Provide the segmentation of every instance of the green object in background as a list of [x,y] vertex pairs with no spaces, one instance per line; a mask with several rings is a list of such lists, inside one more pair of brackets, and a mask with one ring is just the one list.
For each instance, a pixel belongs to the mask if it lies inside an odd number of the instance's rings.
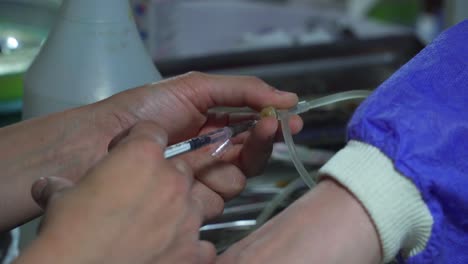
[[21,111],[21,101],[23,93],[23,82],[24,74],[39,51],[41,46],[45,40],[52,25],[56,18],[58,9],[60,4],[59,0],[1,0],[0,3],[0,115],[6,112]]
[[[33,26],[10,23],[0,20],[0,103],[9,102],[13,100],[20,100],[23,93],[23,78],[24,74],[39,51],[40,47],[47,35],[47,30],[38,28]],[[8,47],[8,41],[12,41],[18,47],[10,48]]]
[[422,10],[422,5],[421,1],[415,0],[381,0],[372,8],[371,8],[368,14],[369,17],[382,21],[401,24],[403,25],[412,26],[415,24],[418,16]]
[[1,76],[0,77],[0,101],[7,101],[16,100],[22,97],[23,91],[22,86],[23,88],[23,81],[24,73],[17,73],[15,74],[9,74]]

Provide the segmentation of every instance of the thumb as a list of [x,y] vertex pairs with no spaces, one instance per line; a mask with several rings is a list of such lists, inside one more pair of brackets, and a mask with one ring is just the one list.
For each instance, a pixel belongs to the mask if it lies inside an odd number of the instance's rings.
[[212,264],[214,264],[216,259],[216,250],[213,244],[207,241],[199,241],[199,263]]
[[31,190],[32,197],[39,206],[44,210],[48,207],[47,206],[53,197],[69,188],[74,186],[73,182],[69,180],[63,178],[55,177],[42,177],[33,183]]

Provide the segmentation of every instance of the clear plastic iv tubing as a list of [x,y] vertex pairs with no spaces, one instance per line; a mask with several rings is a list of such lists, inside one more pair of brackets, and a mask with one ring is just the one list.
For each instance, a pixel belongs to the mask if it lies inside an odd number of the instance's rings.
[[342,92],[323,97],[307,101],[302,101],[295,105],[297,106],[286,111],[292,114],[300,114],[306,112],[310,110],[324,106],[343,101],[355,99],[360,99],[368,97],[371,93],[371,91],[365,90],[354,90],[352,91]]
[[365,90],[352,90],[354,91],[343,92],[308,101],[302,101],[298,103],[296,107],[286,110],[277,110],[276,113],[278,119],[280,120],[283,134],[284,140],[288,148],[292,161],[304,182],[311,188],[315,185],[315,181],[307,171],[300,160],[296,151],[290,128],[289,127],[289,119],[291,115],[300,114],[308,111],[313,109],[339,102],[356,99],[362,99],[368,97],[371,93],[371,91]]

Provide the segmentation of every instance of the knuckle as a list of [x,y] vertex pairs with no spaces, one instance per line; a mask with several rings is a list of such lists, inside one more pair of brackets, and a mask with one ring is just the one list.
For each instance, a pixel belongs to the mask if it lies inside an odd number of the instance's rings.
[[185,195],[187,195],[188,197],[191,188],[191,184],[190,177],[187,176],[180,173],[179,173],[178,177],[175,177],[175,181],[176,185],[179,189],[178,190]]
[[220,180],[218,184],[222,186],[222,188],[218,188],[217,192],[225,199],[228,200],[233,198],[243,191],[246,185],[246,178],[242,171],[236,166],[226,166],[224,169],[224,173]]
[[184,188],[180,186],[174,186],[165,186],[165,189],[160,192],[154,194],[154,198],[160,202],[163,203],[177,211],[177,213],[174,213],[174,217],[178,217],[186,211],[189,199],[188,195]]
[[253,76],[246,76],[245,79],[246,77],[247,81],[258,84],[260,84],[264,83],[263,80],[262,81],[259,77]]
[[221,215],[224,210],[224,200],[221,196],[217,195],[216,194],[216,198],[213,199],[212,205],[213,209],[212,214],[213,216],[211,217],[215,217]]
[[169,182],[167,190],[168,190],[170,199],[176,199],[180,198],[185,199],[190,196],[189,195],[190,190],[191,186],[189,179],[189,178],[181,174],[182,173],[174,172],[176,173],[171,173],[169,177]]
[[139,160],[150,162],[155,162],[155,161],[163,158],[163,150],[161,146],[148,136],[140,136],[135,138],[128,142],[127,148],[130,154],[131,155]]
[[224,209],[224,199],[218,194],[213,192],[213,196],[212,194],[209,199],[205,200],[205,205],[203,206],[204,210],[205,210],[204,215],[206,215],[206,218],[211,219],[220,215],[221,215]]
[[172,160],[172,161],[176,169],[182,174],[189,177],[193,177],[194,173],[193,170],[189,164],[185,161],[181,159],[177,158],[176,158]]
[[191,71],[187,73],[182,76],[188,79],[200,79],[206,77],[206,74],[203,73],[198,71]]
[[208,74],[203,73],[195,71],[192,71],[181,76],[181,79],[180,79],[185,86],[190,88],[198,93],[198,89],[211,86],[211,81]]
[[191,87],[195,87],[206,84],[208,75],[197,71],[193,71],[186,73],[177,77],[176,79],[187,86]]
[[217,194],[213,200],[213,206],[216,210],[215,211],[216,214],[221,214],[224,209],[224,199],[220,196],[218,195]]
[[246,183],[247,182],[245,177],[244,176],[240,174],[237,174],[232,176],[232,179],[230,187],[231,187],[230,192],[223,198],[230,199],[231,199],[239,194],[245,189]]
[[247,77],[249,82],[251,82],[253,86],[266,92],[271,92],[276,90],[275,88],[263,80],[257,77],[253,76],[248,76],[250,77]]
[[187,96],[200,96],[200,94],[203,94],[202,90],[209,89],[213,85],[211,76],[204,73],[192,71],[182,75],[175,77],[174,82],[179,85],[176,85],[177,89],[181,92]]
[[262,87],[273,88],[264,81],[258,77],[254,76],[247,76],[246,79],[247,81],[252,83],[255,86],[260,87]]
[[154,193],[154,197],[158,200],[163,200],[167,203],[172,205],[180,209],[185,207],[188,202],[190,195],[191,187],[191,183],[189,178],[178,171],[167,161],[165,159],[166,163],[161,163],[160,166],[155,166],[156,168],[153,174],[153,178],[157,179],[157,186],[163,186],[163,188],[158,188]]
[[142,122],[138,122],[133,128],[134,131],[146,131],[151,130],[155,128],[157,129],[159,128],[154,122],[146,121],[140,121]]

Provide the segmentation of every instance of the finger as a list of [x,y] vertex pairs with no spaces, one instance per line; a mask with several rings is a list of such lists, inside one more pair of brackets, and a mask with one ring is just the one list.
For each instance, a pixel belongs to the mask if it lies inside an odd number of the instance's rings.
[[[207,122],[202,129],[199,134],[205,134],[216,129],[226,126],[244,121],[257,119],[258,115],[256,114],[243,114],[239,115],[220,113],[212,113],[209,117]],[[303,126],[303,121],[301,117],[297,115],[294,115],[289,118],[289,126],[292,134],[294,135],[298,133],[302,130]],[[232,144],[243,144],[250,135],[250,131],[245,131],[247,132],[242,133],[231,139]],[[278,128],[276,132],[275,141],[283,141],[282,131]]]
[[246,180],[244,175],[241,170],[228,159],[222,158],[222,160],[215,158],[211,156],[212,150],[207,153],[202,149],[181,157],[183,159],[188,163],[195,173],[195,178],[202,183],[220,195],[223,199],[228,200],[236,196],[245,188]]
[[[291,116],[288,123],[289,123],[289,128],[291,132],[292,136],[298,133],[302,130],[303,124],[302,118],[301,117],[297,115],[292,115],[294,116]],[[249,138],[251,133],[252,129],[251,129],[247,131],[243,133],[242,133],[231,139],[231,143],[235,145],[242,144]],[[283,133],[281,130],[281,126],[277,129],[275,137],[275,141],[283,141]]]
[[164,153],[168,140],[168,135],[165,130],[158,126],[156,123],[148,121],[138,123],[130,129],[128,136],[122,140],[114,149],[120,151],[113,151],[116,152],[120,152],[121,159],[127,158],[129,162],[126,162],[130,169],[134,169],[135,164],[141,164],[142,168],[152,169],[154,167],[145,165],[158,164],[159,167],[167,163],[164,157]]
[[216,257],[216,250],[214,246],[211,242],[205,241],[200,241],[199,244],[199,263],[206,264],[211,264],[215,263]]
[[[303,121],[301,117],[297,115],[294,115],[290,117],[288,123],[289,123],[289,127],[292,135],[294,135],[298,133],[302,130],[303,126]],[[283,136],[282,131],[279,127],[278,129],[275,137],[275,141],[283,141]]]
[[145,136],[151,139],[157,140],[160,144],[166,146],[168,138],[167,132],[158,127],[156,123],[148,121],[137,123],[137,124],[129,129],[124,130],[117,134],[110,142],[108,146],[108,151],[110,151],[120,143],[125,141],[125,139]]
[[210,166],[218,161],[216,158],[211,155],[216,148],[216,144],[213,144],[197,150],[196,150],[180,156],[180,158],[187,162],[191,167],[195,174],[195,178],[197,178],[199,174],[199,172],[205,168],[205,167]]
[[244,190],[246,183],[246,179],[242,171],[236,166],[231,163],[220,161],[203,168],[204,169],[199,170],[197,177],[198,181],[199,181],[223,197],[223,199],[227,200],[231,199],[237,195]]
[[[266,165],[271,154],[272,148],[272,143],[278,141],[282,141],[283,137],[282,132],[278,125],[277,121],[274,118],[271,117],[265,118],[258,122],[255,128],[232,139],[232,143],[236,145],[223,155],[223,160],[232,162],[238,166],[248,177],[260,174]],[[299,116],[295,115],[289,119],[289,124],[292,134],[297,134],[302,129],[303,123],[302,119]]]
[[[86,177],[82,181],[89,184],[102,184],[102,186],[109,186],[109,190],[107,194],[112,195],[126,193],[131,196],[133,191],[150,182],[163,181],[168,181],[170,177],[168,173],[159,173],[157,177],[153,176],[159,172],[169,170],[175,171],[174,167],[164,158],[164,151],[167,144],[167,133],[155,123],[146,121],[148,122],[141,122],[132,127],[127,136],[123,139],[111,150],[109,155],[106,156],[101,160],[100,165],[91,169],[88,174],[93,174],[93,177]],[[124,186],[129,188],[121,190]]]
[[190,165],[185,161],[179,158],[175,158],[169,161],[174,165],[174,166],[182,175],[182,176],[187,178],[190,188],[193,184],[194,180],[193,174],[194,175],[193,171]]
[[74,185],[71,181],[63,178],[53,177],[43,177],[34,182],[31,189],[31,193],[33,198],[38,205],[44,210],[48,207],[47,206],[51,201],[53,197],[57,197],[58,194],[70,188]]
[[202,214],[204,220],[212,219],[218,216],[223,212],[224,208],[224,201],[222,197],[217,193],[212,190],[202,183],[196,180],[193,187],[191,192],[191,196],[196,205]]
[[298,98],[296,94],[280,91],[272,87],[266,83],[255,77],[241,76],[229,76],[211,75],[193,72],[178,77],[173,80],[179,81],[183,84],[180,92],[194,104],[201,113],[205,112],[209,109],[216,106],[247,106],[259,111],[263,108],[268,106],[272,106],[279,109],[284,109],[292,107],[297,104]]
[[277,129],[278,129],[278,123],[276,119],[271,117],[269,118],[265,118],[258,122],[255,128],[245,142],[239,156],[239,166],[246,176],[255,176],[261,173],[267,163],[272,151],[272,147]]

